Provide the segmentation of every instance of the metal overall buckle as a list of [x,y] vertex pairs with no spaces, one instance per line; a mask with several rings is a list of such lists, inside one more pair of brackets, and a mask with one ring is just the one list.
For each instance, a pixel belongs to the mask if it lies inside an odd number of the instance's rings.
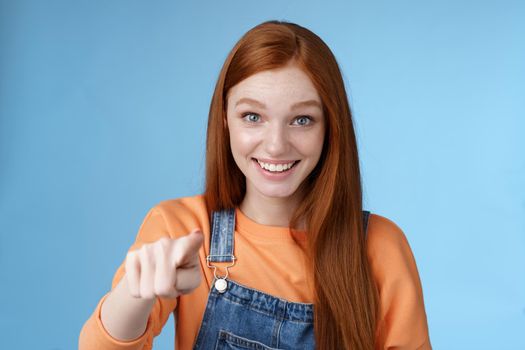
[[[235,265],[236,257],[233,255],[227,254],[229,255],[209,255],[206,257],[206,261],[207,267],[212,268],[213,268],[213,272],[215,279],[214,287],[215,285],[215,287],[219,293],[224,293],[226,290],[228,286],[226,279],[228,277],[229,273],[229,268],[234,266]],[[229,265],[225,267],[227,273],[223,276],[219,276],[217,273],[217,266],[213,265],[212,265],[210,261],[212,257],[226,257],[224,256],[232,258],[232,263]]]

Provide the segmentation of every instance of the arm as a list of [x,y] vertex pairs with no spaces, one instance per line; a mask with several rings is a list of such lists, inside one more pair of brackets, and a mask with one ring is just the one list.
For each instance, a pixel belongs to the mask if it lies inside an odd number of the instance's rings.
[[105,299],[101,308],[101,321],[106,331],[114,338],[124,341],[130,341],[138,338],[145,333],[148,319],[154,305],[155,299],[145,299],[132,297],[129,292],[129,288],[126,278],[122,278],[118,284]]
[[[126,295],[126,283],[124,263],[122,263],[113,277],[112,291],[104,296],[99,302],[95,310],[82,328],[79,338],[79,350],[100,350],[104,349],[113,350],[138,350],[151,349],[154,337],[160,333],[162,328],[177,304],[177,299],[162,298],[158,297],[147,301],[138,299],[132,300],[130,295]],[[146,216],[139,230],[135,243],[130,247],[129,251],[137,249],[146,243],[154,242],[163,237],[170,237],[166,224],[161,212],[154,207]],[[131,320],[127,318],[130,314]]]
[[403,232],[395,223],[384,217],[375,214],[370,217],[368,233],[367,251],[372,270],[378,289],[380,301],[380,317],[378,321],[377,344],[377,349],[431,349],[427,321],[421,284],[415,260],[408,242]]

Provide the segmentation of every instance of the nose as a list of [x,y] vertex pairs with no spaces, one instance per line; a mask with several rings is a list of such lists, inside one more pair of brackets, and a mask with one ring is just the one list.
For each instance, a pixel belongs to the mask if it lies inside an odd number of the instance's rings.
[[286,127],[278,123],[274,123],[274,125],[269,126],[265,135],[265,150],[269,156],[277,157],[288,152],[289,142]]

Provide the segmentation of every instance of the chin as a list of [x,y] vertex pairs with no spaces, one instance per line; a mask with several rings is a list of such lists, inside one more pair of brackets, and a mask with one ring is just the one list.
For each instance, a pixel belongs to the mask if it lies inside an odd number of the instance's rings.
[[289,189],[281,189],[283,190],[275,189],[258,189],[258,192],[263,195],[267,197],[280,198],[287,198],[291,196],[295,193],[296,189],[291,190]]

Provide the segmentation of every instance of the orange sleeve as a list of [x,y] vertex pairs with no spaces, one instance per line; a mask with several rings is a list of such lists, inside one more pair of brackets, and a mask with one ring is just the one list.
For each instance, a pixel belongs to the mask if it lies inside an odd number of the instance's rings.
[[[100,314],[102,303],[109,293],[102,297],[93,313],[83,326],[79,338],[79,350],[142,350],[151,349],[153,344],[153,338],[159,334],[177,304],[177,299],[166,299],[157,297],[156,301],[150,315],[145,332],[142,336],[132,341],[120,341],[110,336],[104,328],[100,318]],[[129,250],[134,250],[139,248],[146,243],[151,243],[163,237],[171,238],[168,228],[161,211],[154,207],[148,213],[143,221],[138,233],[135,241]],[[115,273],[112,283],[112,289],[117,285],[125,273],[124,269],[125,263],[125,259]]]
[[427,321],[421,284],[414,257],[408,242],[402,230],[392,221],[379,215],[374,214],[370,216],[367,251],[374,277],[378,287],[380,302],[380,315],[377,336],[377,349],[431,349]]

